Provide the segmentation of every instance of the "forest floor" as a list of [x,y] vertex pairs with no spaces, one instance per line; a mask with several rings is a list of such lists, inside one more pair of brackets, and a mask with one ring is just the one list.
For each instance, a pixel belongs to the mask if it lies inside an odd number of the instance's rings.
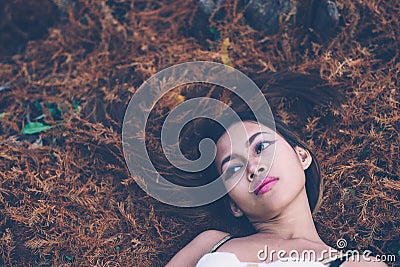
[[[337,0],[337,4],[341,17],[341,24],[328,37],[310,29],[311,4],[298,7],[304,13],[283,15],[276,33],[267,33],[253,29],[246,20],[240,1],[225,1],[222,14],[199,22],[196,13],[198,6],[195,0],[140,0],[56,1],[39,6],[18,0],[3,4],[0,32],[0,265],[9,266],[163,266],[181,248],[198,233],[205,229],[224,227],[211,219],[193,219],[162,211],[157,203],[137,186],[125,163],[122,146],[122,126],[125,110],[132,96],[143,82],[159,71],[179,63],[202,60],[223,63],[239,70],[252,78],[267,72],[290,71],[304,73],[317,73],[320,77],[339,89],[344,98],[339,109],[316,108],[311,117],[300,125],[285,112],[286,102],[282,102],[282,116],[301,132],[320,160],[325,186],[321,208],[315,215],[316,224],[324,241],[333,246],[339,238],[347,239],[347,249],[370,250],[376,255],[396,255],[400,259],[400,224],[399,217],[400,77],[400,5],[398,1]],[[164,107],[175,106],[177,99],[169,97],[163,103]]]

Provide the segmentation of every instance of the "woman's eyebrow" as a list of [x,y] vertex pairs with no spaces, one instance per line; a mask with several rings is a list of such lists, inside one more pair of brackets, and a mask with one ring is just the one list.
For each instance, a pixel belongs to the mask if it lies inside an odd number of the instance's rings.
[[222,170],[222,168],[225,163],[229,162],[232,158],[230,155],[226,157],[222,160],[220,167],[221,172]]
[[264,132],[258,132],[254,134],[248,139],[247,145],[250,146],[256,137],[261,134],[270,134],[272,133]]

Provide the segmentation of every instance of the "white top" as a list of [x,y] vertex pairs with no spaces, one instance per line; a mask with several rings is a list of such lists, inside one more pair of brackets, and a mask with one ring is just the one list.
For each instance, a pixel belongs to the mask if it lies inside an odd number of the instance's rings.
[[216,252],[212,253],[208,253],[203,256],[199,261],[195,267],[286,267],[290,266],[301,267],[324,267],[326,266],[319,262],[305,261],[300,261],[295,259],[289,258],[283,258],[277,261],[269,263],[263,263],[241,262],[239,260],[235,254],[227,252]]

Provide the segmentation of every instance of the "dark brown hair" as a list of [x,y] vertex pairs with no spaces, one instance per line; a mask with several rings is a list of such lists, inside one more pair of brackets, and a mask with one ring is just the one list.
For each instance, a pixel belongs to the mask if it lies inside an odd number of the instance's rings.
[[[321,79],[318,73],[310,74],[304,74],[287,72],[263,74],[254,80],[273,109],[281,108],[279,104],[282,99],[286,99],[291,107],[289,111],[303,125],[312,112],[314,107],[319,105],[326,106],[330,104],[339,104],[341,97],[337,90],[325,81]],[[314,213],[319,209],[323,185],[318,160],[314,154],[295,132],[275,116],[272,126],[262,122],[266,126],[276,130],[293,148],[297,146],[309,151],[312,158],[312,164],[305,170],[306,182],[305,187],[308,198],[310,210]],[[205,138],[210,138],[216,143],[229,126],[225,124],[225,128],[213,119],[197,118],[185,125],[180,134],[179,143],[182,152],[188,159],[196,160],[200,155],[198,143]],[[245,216],[239,219],[232,216],[227,206],[229,202],[229,194],[214,202],[201,207],[190,209],[181,208],[167,209],[178,214],[200,219],[209,222],[210,214],[216,215],[215,220],[224,221],[228,227],[239,225],[247,227],[247,233],[251,233],[251,225]],[[214,163],[200,173],[188,173],[169,167],[168,161],[164,158],[160,157],[160,153],[154,150],[157,162],[162,172],[171,182],[185,186],[197,186],[206,184],[218,178],[218,172]],[[246,103],[236,98],[231,94],[212,94],[207,92],[203,95],[214,97],[226,103],[235,111],[241,121],[250,121],[259,122],[254,115],[260,111],[250,111]],[[186,99],[199,96],[198,90],[189,90],[184,95]],[[223,117],[220,113],[215,119]],[[233,123],[238,120],[227,120]]]

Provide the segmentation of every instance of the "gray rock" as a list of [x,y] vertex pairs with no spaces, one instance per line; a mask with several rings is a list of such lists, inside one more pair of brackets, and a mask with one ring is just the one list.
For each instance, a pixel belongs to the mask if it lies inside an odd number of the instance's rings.
[[251,27],[257,30],[262,31],[266,33],[276,33],[280,27],[279,22],[279,17],[280,15],[289,13],[293,6],[293,3],[289,0],[249,0],[247,4],[248,6],[245,12],[245,17]]

